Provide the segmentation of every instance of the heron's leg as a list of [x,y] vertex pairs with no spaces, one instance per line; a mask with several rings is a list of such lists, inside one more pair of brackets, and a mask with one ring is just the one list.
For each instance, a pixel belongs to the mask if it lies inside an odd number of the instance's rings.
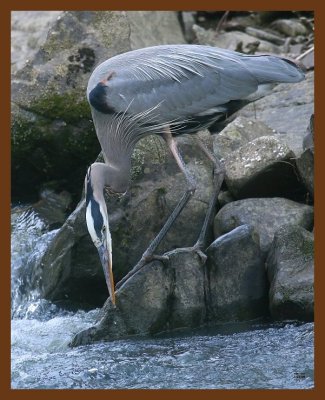
[[207,231],[212,222],[212,220],[214,213],[214,209],[217,199],[224,177],[225,172],[224,167],[215,155],[209,150],[205,144],[198,135],[195,135],[195,138],[198,145],[205,154],[212,162],[214,167],[213,172],[213,192],[209,202],[208,207],[203,225],[198,239],[194,246],[196,248],[203,248],[206,243],[206,237]]
[[196,189],[196,183],[194,179],[187,169],[183,159],[179,152],[176,140],[173,137],[169,129],[166,128],[163,135],[164,138],[179,167],[184,174],[188,185],[186,192],[185,192],[174,210],[160,231],[151,243],[136,266],[121,280],[117,283],[116,287],[117,289],[132,276],[137,272],[147,263],[154,258],[164,260],[168,260],[168,256],[154,256],[155,251],[173,224],[174,222],[194,193]]

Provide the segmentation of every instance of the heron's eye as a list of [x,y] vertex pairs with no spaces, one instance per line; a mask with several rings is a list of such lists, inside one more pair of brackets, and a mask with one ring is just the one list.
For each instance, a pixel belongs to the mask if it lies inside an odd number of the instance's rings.
[[105,233],[106,231],[106,226],[104,225],[102,229],[102,232]]

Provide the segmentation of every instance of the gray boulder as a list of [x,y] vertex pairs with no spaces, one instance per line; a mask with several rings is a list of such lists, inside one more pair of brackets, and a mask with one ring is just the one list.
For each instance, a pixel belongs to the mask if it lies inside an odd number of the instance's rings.
[[273,130],[261,121],[255,119],[251,119],[240,116],[228,124],[221,132],[214,136],[213,145],[214,154],[220,159],[225,159],[242,146],[262,136],[267,136],[274,135],[275,131]]
[[217,214],[214,221],[214,233],[217,238],[231,231],[240,225],[247,224],[253,227],[259,235],[261,250],[266,254],[270,247],[275,233],[281,226],[289,224],[294,224],[302,227],[308,230],[312,230],[313,226],[313,207],[282,198],[254,198],[235,201],[224,206]]
[[179,249],[168,253],[169,259],[166,266],[157,260],[146,265],[132,277],[124,283],[116,293],[116,308],[114,308],[109,298],[101,311],[101,318],[98,324],[86,330],[80,332],[72,339],[71,346],[77,346],[103,340],[107,341],[139,334],[151,334],[172,329],[199,326],[204,322],[205,314],[205,304],[204,271],[199,257],[194,253],[185,249]]
[[258,235],[253,228],[247,225],[242,225],[215,240],[207,250],[207,270],[209,286],[208,295],[208,300],[209,310],[211,314],[210,318],[214,321],[224,321],[252,319],[267,315],[267,280],[263,257],[260,248]]
[[11,68],[13,72],[22,68],[28,59],[30,61],[45,41],[49,29],[61,12],[59,11],[11,11]]
[[180,249],[173,250],[173,252],[167,253],[170,259],[167,267],[173,271],[173,291],[170,306],[170,311],[168,323],[169,329],[175,329],[183,327],[197,327],[203,324],[206,319],[206,284],[205,269],[199,256],[195,253],[187,249]]
[[281,134],[280,136],[297,157],[302,153],[303,149],[302,145],[308,123],[310,116],[314,111],[314,72],[309,72],[304,81],[294,84],[280,84],[276,86],[270,94],[250,104],[241,109],[238,114],[245,117],[262,121],[272,129]]
[[150,46],[168,44],[181,44],[185,43],[185,39],[183,35],[181,27],[176,12],[172,11],[129,11],[125,12],[130,28],[130,33],[131,49],[136,49]]
[[276,233],[266,262],[269,279],[271,285],[269,294],[270,304],[270,311],[273,318],[277,320],[295,319],[307,321],[313,321],[314,309],[313,281],[314,283],[313,266],[314,252],[313,248],[314,241],[313,234],[301,227],[289,225],[281,227]]
[[225,180],[230,191],[236,198],[279,196],[289,196],[298,192],[302,189],[296,173],[293,160],[295,154],[276,136],[262,136],[242,146],[226,157],[225,162]]

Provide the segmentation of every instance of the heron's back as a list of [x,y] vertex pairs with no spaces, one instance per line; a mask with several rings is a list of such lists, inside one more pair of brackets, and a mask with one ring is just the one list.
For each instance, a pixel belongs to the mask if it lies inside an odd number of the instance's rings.
[[215,47],[195,45],[163,45],[131,51],[111,58],[99,65],[90,77],[87,93],[90,104],[101,113],[111,114],[126,113],[130,115],[138,115],[152,109],[155,110],[150,114],[151,122],[159,124],[174,121],[183,121],[191,119],[210,118],[227,110],[227,105],[239,100],[244,100],[258,89],[261,84],[276,82],[298,82],[304,79],[304,72],[294,63],[286,59],[269,55],[247,55]]

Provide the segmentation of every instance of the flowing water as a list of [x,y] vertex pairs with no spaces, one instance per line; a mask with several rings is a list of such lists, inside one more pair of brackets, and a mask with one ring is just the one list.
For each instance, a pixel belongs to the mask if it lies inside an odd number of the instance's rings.
[[314,387],[314,360],[313,323],[284,323],[280,324],[234,323],[207,328],[149,337],[136,337],[127,339],[72,348],[68,345],[75,333],[92,325],[96,322],[99,310],[86,311],[64,311],[48,301],[39,298],[37,287],[37,274],[33,274],[32,283],[28,279],[35,260],[42,254],[48,241],[52,238],[55,232],[49,232],[45,224],[32,212],[14,208],[12,221],[12,388],[47,388],[118,389],[145,388],[149,389],[178,388],[208,389],[285,388],[308,389]]

